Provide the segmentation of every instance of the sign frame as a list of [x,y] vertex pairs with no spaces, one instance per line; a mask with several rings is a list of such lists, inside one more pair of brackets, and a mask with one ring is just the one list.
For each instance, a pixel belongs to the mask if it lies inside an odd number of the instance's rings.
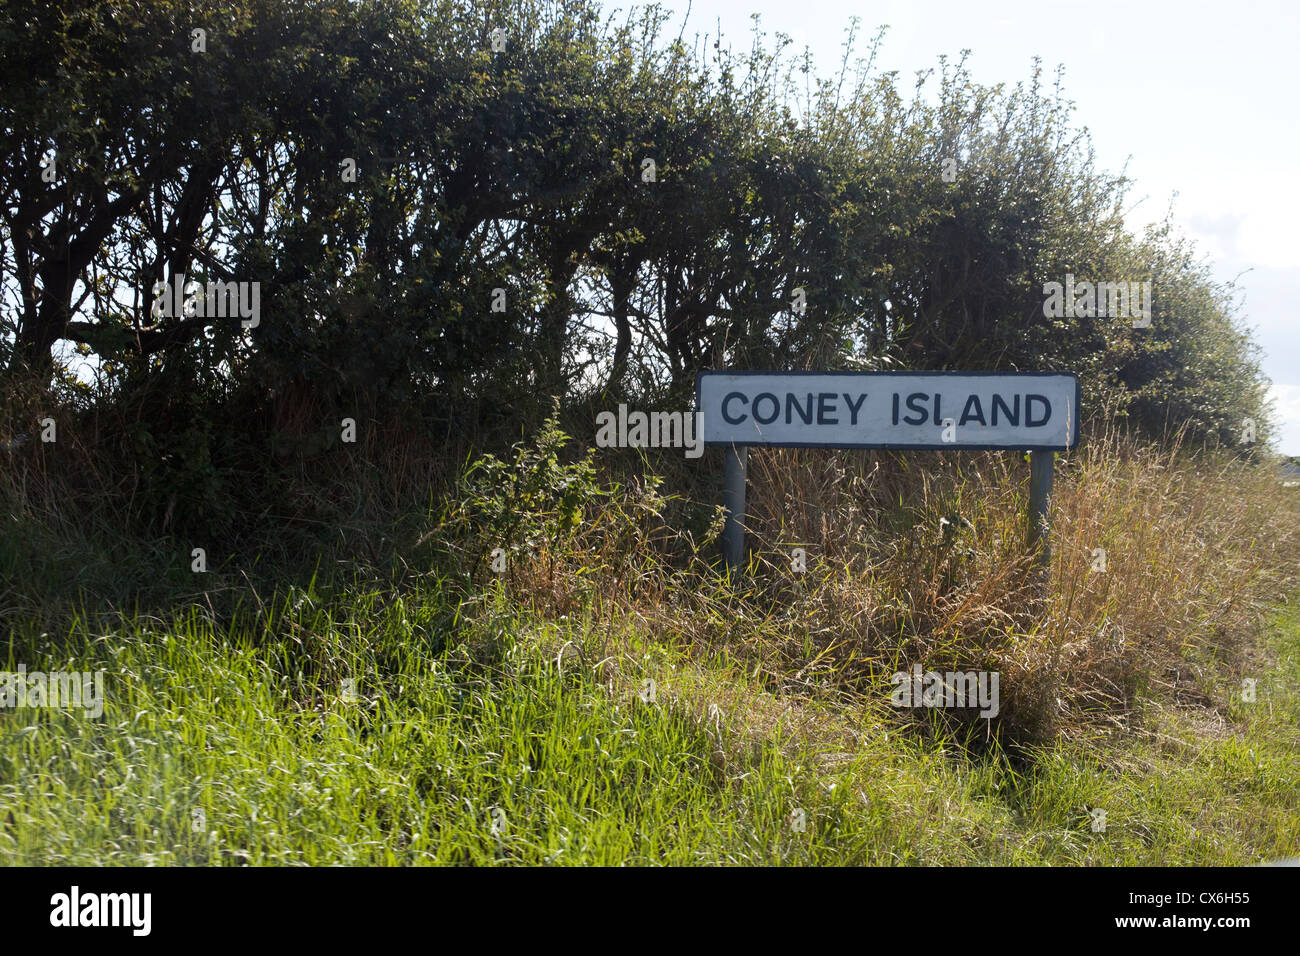
[[744,376],[823,377],[845,376],[864,377],[980,377],[1051,378],[1068,377],[1073,379],[1073,412],[1065,445],[1021,443],[995,444],[961,444],[943,441],[938,444],[878,442],[810,444],[796,441],[762,442],[700,439],[704,445],[724,448],[724,507],[726,514],[721,540],[723,558],[729,574],[739,574],[744,565],[744,532],[749,448],[801,448],[839,450],[944,451],[993,451],[1028,452],[1030,467],[1028,510],[1028,545],[1034,556],[1041,580],[1045,581],[1051,569],[1050,508],[1054,477],[1055,453],[1074,451],[1079,446],[1082,397],[1082,388],[1078,374],[1071,372],[942,371],[904,370],[894,372],[841,370],[823,371],[718,370],[700,370],[696,376],[696,412],[702,414],[701,388],[703,377],[710,375]]
[[799,441],[768,442],[754,441],[701,440],[706,447],[813,448],[822,449],[916,451],[1015,451],[1038,452],[1071,451],[1077,448],[1080,441],[1080,409],[1082,402],[1082,386],[1077,374],[1072,372],[964,371],[928,371],[924,370],[886,371],[863,371],[845,370],[825,371],[715,370],[698,371],[695,384],[696,411],[702,414],[701,391],[703,377],[713,375],[743,376],[818,377],[959,377],[1072,378],[1074,383],[1073,404],[1067,445],[1023,443],[1000,444],[941,442],[935,444],[876,442],[810,444]]

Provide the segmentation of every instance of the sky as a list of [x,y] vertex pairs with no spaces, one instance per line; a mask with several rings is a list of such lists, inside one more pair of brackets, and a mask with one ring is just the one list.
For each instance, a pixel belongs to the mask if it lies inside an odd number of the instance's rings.
[[[874,68],[897,71],[906,88],[917,70],[937,67],[941,53],[954,60],[967,48],[972,80],[987,85],[1028,80],[1036,54],[1050,77],[1059,63],[1065,67],[1064,95],[1075,103],[1074,122],[1089,129],[1099,167],[1117,172],[1128,162],[1130,224],[1134,231],[1163,217],[1173,201],[1174,221],[1207,256],[1219,281],[1236,279],[1244,293],[1242,316],[1263,351],[1260,367],[1271,382],[1280,426],[1277,451],[1300,456],[1300,326],[1289,298],[1300,291],[1300,194],[1300,123],[1296,122],[1297,42],[1300,38],[1300,3],[1241,0],[1229,5],[1191,0],[1062,2],[1058,0],[853,2],[834,0],[660,0],[678,25],[690,9],[686,35],[721,33],[738,53],[747,48],[756,12],[764,32],[789,34],[798,49],[809,46],[817,73],[838,72],[845,30],[855,15],[860,19],[861,50],[881,25],[889,25]],[[631,3],[606,2],[607,9],[627,9]]]

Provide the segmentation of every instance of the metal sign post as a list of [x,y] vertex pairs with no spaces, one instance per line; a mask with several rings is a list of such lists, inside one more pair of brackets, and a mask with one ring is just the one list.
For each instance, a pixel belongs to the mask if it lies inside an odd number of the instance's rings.
[[728,445],[725,451],[724,486],[724,506],[727,513],[722,535],[722,548],[725,564],[730,572],[737,573],[744,564],[744,530],[747,481],[746,477],[748,446]]
[[1029,547],[1035,553],[1039,570],[1045,575],[1050,569],[1051,556],[1050,535],[1050,516],[1049,511],[1054,479],[1054,453],[1049,451],[1032,451],[1030,455],[1029,532]]
[[725,446],[723,558],[732,574],[743,569],[747,450],[749,446],[907,449],[1030,450],[1029,542],[1042,569],[1050,566],[1049,517],[1055,451],[1072,449],[1078,444],[1081,391],[1077,376],[1068,373],[832,372],[702,372],[697,378],[697,405],[705,444]]

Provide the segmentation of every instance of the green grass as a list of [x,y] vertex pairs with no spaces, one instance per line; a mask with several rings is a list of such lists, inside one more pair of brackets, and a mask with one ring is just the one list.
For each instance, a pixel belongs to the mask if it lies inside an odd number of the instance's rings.
[[[780,699],[752,684],[722,654],[703,663],[636,634],[630,624],[579,618],[547,625],[517,613],[499,593],[477,608],[457,608],[433,584],[422,590],[292,591],[275,605],[218,625],[199,608],[161,619],[78,620],[67,635],[15,634],[0,669],[105,670],[107,703],[102,718],[52,710],[0,709],[0,863],[45,865],[236,864],[1240,864],[1300,853],[1300,614],[1279,617],[1268,629],[1255,704],[1234,699],[1239,681],[1207,676],[1210,707],[1146,707],[1137,731],[1015,756],[963,750],[952,739],[903,730],[878,708],[827,699]],[[1092,808],[1106,810],[1105,832],[1092,831]],[[637,697],[647,677],[656,681],[653,702]],[[340,692],[348,678],[355,680],[355,701]]]

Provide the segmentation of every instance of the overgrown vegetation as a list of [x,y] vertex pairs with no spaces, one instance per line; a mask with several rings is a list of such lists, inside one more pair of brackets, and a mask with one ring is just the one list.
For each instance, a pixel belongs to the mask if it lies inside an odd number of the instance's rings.
[[[1300,498],[1261,469],[1101,438],[1059,465],[1057,557],[1047,597],[1035,586],[1023,552],[1023,472],[1009,456],[957,459],[918,478],[903,462],[784,452],[755,453],[756,540],[750,576],[738,585],[709,568],[714,508],[659,493],[657,480],[634,490],[601,483],[590,461],[563,462],[564,435],[553,422],[508,460],[470,463],[456,494],[429,510],[382,566],[320,567],[320,578],[264,592],[236,567],[196,577],[183,568],[153,582],[156,608],[123,608],[79,585],[80,611],[59,613],[59,579],[32,573],[40,563],[85,550],[87,529],[37,524],[29,551],[7,554],[8,667],[107,671],[108,704],[101,722],[73,712],[1,712],[0,852],[8,862],[376,863],[417,862],[1240,863],[1290,852],[1299,833],[1295,615],[1258,641],[1266,610],[1295,589],[1300,561]],[[889,706],[889,673],[913,665],[1001,671],[1001,713],[991,722],[955,711],[899,711]],[[125,589],[157,556],[125,550],[108,580]],[[804,575],[789,570],[791,544],[815,555]],[[664,523],[674,513],[703,528],[697,539]],[[1091,831],[1096,808],[1108,810],[1106,834]],[[498,547],[507,570],[495,574],[485,558]],[[1092,547],[1106,548],[1107,570],[1098,572]],[[1257,700],[1241,692],[1246,676],[1258,682]]]

